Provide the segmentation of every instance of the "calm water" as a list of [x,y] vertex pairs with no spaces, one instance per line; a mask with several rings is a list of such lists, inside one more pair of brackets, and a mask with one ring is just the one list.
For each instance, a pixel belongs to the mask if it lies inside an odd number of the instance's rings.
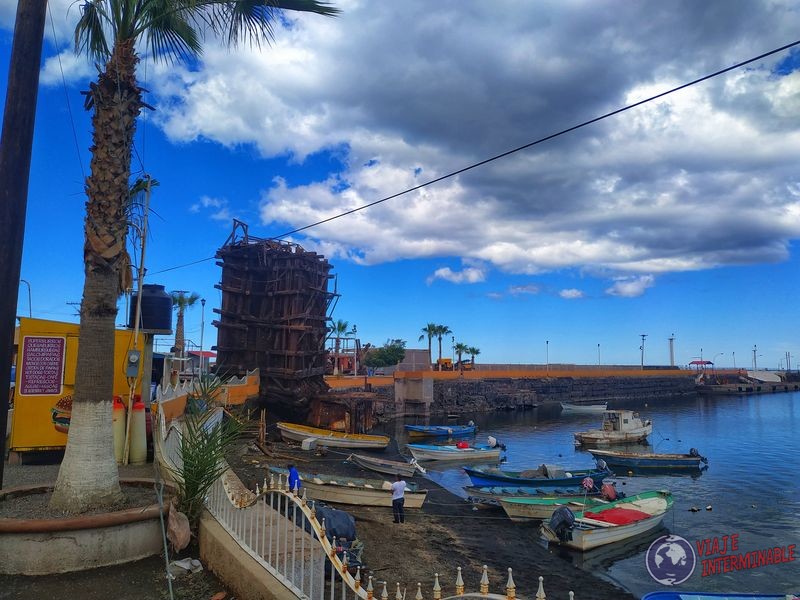
[[[693,542],[738,533],[739,553],[794,544],[800,546],[800,464],[797,437],[800,432],[800,393],[743,397],[699,398],[655,405],[628,404],[614,408],[632,408],[653,421],[654,429],[648,450],[658,452],[687,452],[693,446],[709,459],[709,468],[697,476],[658,476],[616,477],[618,489],[630,494],[650,489],[670,489],[676,502],[663,523],[669,531]],[[470,417],[480,426],[477,441],[483,443],[490,433],[508,446],[506,469],[517,470],[536,467],[542,463],[559,464],[572,469],[592,467],[592,455],[573,447],[573,432],[596,427],[600,423],[597,415],[570,416],[542,415],[536,410],[520,413],[495,413]],[[650,578],[643,559],[650,541],[667,532],[662,530],[646,538],[600,548],[581,555],[557,548],[550,549],[584,568],[612,579],[636,595],[665,588]],[[702,576],[701,555],[693,575],[678,589],[746,593],[787,593],[800,591],[800,549],[795,549],[796,561],[752,570]],[[429,471],[429,477],[461,496],[469,480],[460,467],[437,467]],[[407,441],[399,422],[391,432],[401,442]],[[431,423],[446,423],[441,419],[432,419]],[[691,507],[702,509],[691,513]]]

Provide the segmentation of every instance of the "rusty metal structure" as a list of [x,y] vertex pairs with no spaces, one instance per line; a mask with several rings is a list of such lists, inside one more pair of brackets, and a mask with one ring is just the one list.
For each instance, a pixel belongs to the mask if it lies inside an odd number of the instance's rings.
[[234,219],[232,233],[216,254],[217,263],[222,269],[221,283],[216,286],[222,293],[221,307],[213,309],[220,317],[212,323],[218,328],[217,350],[217,372],[226,375],[241,375],[257,367],[261,375],[261,399],[267,404],[301,414],[306,413],[312,398],[327,391],[324,376],[326,357],[327,313],[336,294],[328,291],[331,266],[322,255],[305,250],[297,244],[257,238],[249,235],[247,224]]

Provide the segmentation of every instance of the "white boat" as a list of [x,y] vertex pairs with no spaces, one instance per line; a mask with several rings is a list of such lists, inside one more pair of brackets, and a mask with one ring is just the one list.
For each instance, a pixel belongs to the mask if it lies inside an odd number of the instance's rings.
[[328,430],[304,425],[282,422],[278,422],[276,426],[280,430],[282,438],[290,441],[301,442],[308,439],[314,439],[319,446],[353,448],[374,448],[383,449],[387,447],[390,441],[390,437],[381,435],[353,434]]
[[599,404],[576,404],[561,402],[562,413],[567,414],[597,414],[605,412],[607,409],[607,402]]
[[[392,507],[392,502],[391,482],[387,481],[318,474],[312,474],[300,472],[299,476],[308,498],[331,503],[364,506],[373,506]],[[420,490],[415,483],[406,483],[404,508],[421,508],[427,495],[427,490]],[[270,472],[287,477],[288,469],[270,467]]]
[[594,508],[608,503],[608,500],[595,496],[576,495],[570,496],[561,495],[557,496],[538,495],[530,497],[504,498],[499,499],[500,505],[512,521],[546,520],[550,518],[555,510],[563,505],[574,511],[592,510]]
[[666,491],[650,491],[614,501],[588,510],[573,513],[564,507],[557,509],[548,523],[541,526],[541,535],[544,540],[582,551],[632,538],[652,530],[659,526],[673,503],[672,495]]
[[608,410],[603,413],[603,421],[600,429],[596,429],[574,433],[575,445],[588,445],[592,446],[644,442],[652,431],[652,422],[648,420],[642,420],[638,413],[628,410]]
[[491,447],[487,445],[475,445],[463,447],[459,447],[459,445],[442,445],[408,444],[407,446],[415,459],[419,461],[457,461],[462,462],[487,460],[485,461],[500,460],[501,447]]
[[351,454],[348,458],[348,460],[370,470],[391,475],[400,474],[407,477],[412,477],[419,470],[422,474],[426,473],[425,469],[418,465],[415,458],[410,462],[404,462],[394,461],[358,454]]

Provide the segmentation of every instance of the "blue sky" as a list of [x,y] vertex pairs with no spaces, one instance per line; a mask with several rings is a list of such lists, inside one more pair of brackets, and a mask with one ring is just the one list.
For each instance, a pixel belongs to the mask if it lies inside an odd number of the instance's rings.
[[[676,362],[683,365],[700,356],[726,366],[749,366],[755,344],[760,367],[777,368],[787,352],[800,358],[798,251],[800,232],[800,75],[796,69],[799,53],[786,52],[446,181],[294,236],[290,239],[330,258],[341,295],[333,317],[356,325],[363,343],[399,338],[418,348],[420,330],[428,321],[449,325],[457,341],[481,348],[480,362],[533,363],[555,362],[596,364],[603,363],[639,364],[640,334],[647,334],[645,363],[668,364],[668,337],[675,335]],[[155,110],[141,119],[133,164],[161,182],[153,193],[146,282],[199,292],[206,300],[204,346],[215,343],[212,308],[219,306],[219,269],[213,260],[175,270],[163,270],[213,256],[230,232],[233,217],[249,222],[251,234],[268,238],[371,202],[796,40],[800,17],[794,2],[729,1],[641,3],[593,2],[442,2],[370,3],[346,0],[340,18],[292,17],[269,48],[227,51],[209,40],[203,58],[190,66],[157,64],[144,54],[138,75]],[[95,69],[69,47],[77,9],[69,0],[52,0],[45,42],[29,194],[22,277],[31,283],[33,316],[71,321],[82,290],[83,173],[89,165],[90,125],[81,97]],[[0,0],[0,75],[6,79],[16,1]],[[187,313],[187,338],[200,344],[200,306]],[[27,314],[27,287],[20,287],[18,314]]]

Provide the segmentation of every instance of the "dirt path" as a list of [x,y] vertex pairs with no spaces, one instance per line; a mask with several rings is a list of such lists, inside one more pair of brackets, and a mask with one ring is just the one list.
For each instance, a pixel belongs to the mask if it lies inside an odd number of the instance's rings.
[[[390,508],[362,507],[342,507],[355,517],[358,538],[366,545],[361,559],[377,581],[388,581],[390,595],[394,593],[396,582],[408,590],[407,598],[414,598],[417,582],[421,582],[424,596],[429,598],[435,572],[439,573],[444,596],[453,594],[457,568],[461,567],[467,591],[477,591],[483,563],[489,567],[490,592],[504,593],[508,568],[512,568],[518,595],[532,598],[536,593],[539,575],[544,577],[544,587],[549,599],[568,599],[568,591],[574,591],[576,600],[613,600],[635,599],[631,594],[563,560],[539,543],[536,525],[512,523],[499,509],[478,509],[427,479],[415,476],[414,481],[430,492],[422,510],[407,510],[405,524],[393,524]],[[299,471],[376,478],[382,477],[345,461],[346,455],[331,452],[322,457],[276,440],[270,447],[281,455],[280,459],[271,460],[247,441],[228,460],[242,480],[253,487],[264,478],[266,467],[270,465],[285,467],[288,462],[294,462]],[[398,457],[391,447],[382,456],[390,459]]]

